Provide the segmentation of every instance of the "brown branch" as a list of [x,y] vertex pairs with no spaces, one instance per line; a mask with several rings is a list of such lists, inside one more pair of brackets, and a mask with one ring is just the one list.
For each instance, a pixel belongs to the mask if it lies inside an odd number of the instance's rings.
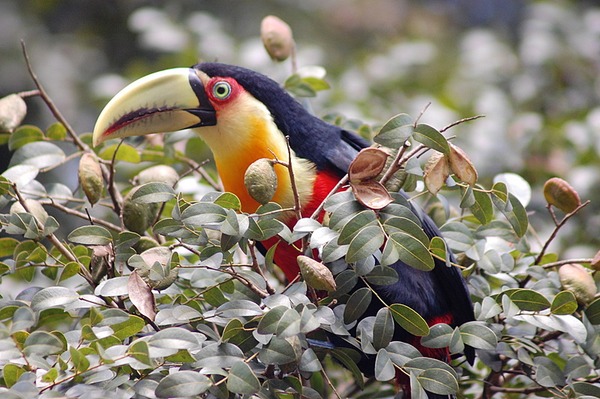
[[311,216],[311,218],[316,220],[319,216],[321,212],[322,212],[326,201],[340,189],[343,185],[347,183],[349,178],[348,174],[347,174],[342,178],[338,181],[338,182],[333,188],[327,195],[315,210]]
[[443,133],[451,128],[460,124],[478,119],[485,117],[485,115],[476,115],[469,117],[460,119],[446,126],[440,130],[440,133]]
[[255,247],[255,243],[251,240],[249,240],[249,250],[252,262],[252,269],[258,274],[262,277],[265,282],[265,286],[268,293],[272,295],[275,293],[275,290],[271,287],[266,278],[259,264],[256,256]]
[[51,199],[52,200],[46,204],[51,206],[67,214],[78,217],[85,220],[89,220],[92,224],[99,225],[114,231],[119,232],[124,231],[121,227],[109,222],[102,219],[96,218],[84,213],[55,202]]

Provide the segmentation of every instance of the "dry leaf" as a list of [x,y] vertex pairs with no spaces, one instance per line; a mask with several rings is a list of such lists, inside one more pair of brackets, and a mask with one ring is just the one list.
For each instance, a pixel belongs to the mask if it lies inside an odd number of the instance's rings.
[[374,210],[378,210],[382,209],[393,201],[393,199],[386,188],[383,185],[376,181],[366,181],[368,182],[350,183],[355,197],[359,203],[368,208]]
[[348,174],[350,182],[354,183],[358,182],[362,182],[375,179],[382,171],[386,165],[386,161],[389,156],[385,151],[377,148],[370,147],[362,150],[359,153],[349,166]]
[[132,271],[128,280],[128,289],[129,297],[132,303],[142,315],[153,321],[156,315],[155,306],[155,300],[150,288],[138,274],[137,271]]
[[477,182],[478,176],[477,172],[473,164],[461,148],[449,143],[450,147],[450,152],[448,158],[450,169],[458,178],[460,180],[472,186]]
[[435,151],[429,159],[424,168],[424,182],[428,190],[434,195],[438,193],[445,183],[450,174],[450,169],[447,157],[443,154]]

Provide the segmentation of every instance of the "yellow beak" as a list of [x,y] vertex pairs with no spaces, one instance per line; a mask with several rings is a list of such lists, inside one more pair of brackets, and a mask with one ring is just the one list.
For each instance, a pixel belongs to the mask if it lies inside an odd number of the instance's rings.
[[105,107],[99,116],[93,131],[93,146],[97,145],[108,139],[143,135],[152,133],[171,132],[193,127],[212,126],[216,124],[216,114],[205,93],[204,86],[196,70],[191,68],[174,68],[149,75],[132,83],[120,91]]

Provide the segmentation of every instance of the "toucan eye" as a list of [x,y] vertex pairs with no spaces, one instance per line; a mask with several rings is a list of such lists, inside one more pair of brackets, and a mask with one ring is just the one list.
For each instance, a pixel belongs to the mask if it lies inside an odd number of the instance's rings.
[[220,81],[216,83],[215,83],[212,89],[212,93],[214,97],[215,98],[219,100],[224,100],[228,99],[231,94],[232,90],[231,86],[228,82],[224,81]]

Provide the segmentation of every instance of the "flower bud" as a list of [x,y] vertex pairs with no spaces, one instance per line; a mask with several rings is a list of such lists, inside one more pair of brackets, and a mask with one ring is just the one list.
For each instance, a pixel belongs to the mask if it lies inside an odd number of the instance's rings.
[[152,182],[159,182],[164,183],[170,186],[174,186],[177,182],[179,180],[179,176],[176,170],[170,166],[166,165],[156,165],[140,171],[134,178],[132,183],[135,185],[141,185]]
[[294,42],[291,27],[285,22],[277,17],[271,15],[263,18],[261,25],[261,39],[266,50],[272,59],[280,62],[286,60],[292,53],[294,46]]
[[251,164],[247,169],[244,176],[244,184],[250,196],[260,204],[266,204],[272,199],[277,189],[278,179],[274,169],[274,166],[272,161],[266,158],[261,158]]
[[160,208],[161,203],[143,203],[137,202],[132,199],[133,194],[136,192],[139,186],[133,188],[125,197],[123,202],[122,215],[123,223],[126,228],[141,235],[143,235],[147,229],[151,226],[155,219]]
[[18,94],[12,94],[0,99],[0,132],[13,132],[15,128],[20,125],[27,113],[27,107],[25,102]]
[[543,190],[544,196],[548,204],[554,206],[564,212],[567,213],[573,212],[577,207],[581,205],[581,201],[577,191],[564,180],[558,177],[554,177],[545,182]]
[[93,205],[98,202],[101,197],[104,187],[104,183],[100,165],[95,155],[90,153],[85,153],[80,160],[78,174],[79,182],[89,202]]
[[573,292],[577,300],[581,305],[585,305],[591,302],[596,294],[597,290],[594,279],[586,268],[579,264],[567,264],[562,266],[561,266],[558,272],[561,284],[564,289]]

